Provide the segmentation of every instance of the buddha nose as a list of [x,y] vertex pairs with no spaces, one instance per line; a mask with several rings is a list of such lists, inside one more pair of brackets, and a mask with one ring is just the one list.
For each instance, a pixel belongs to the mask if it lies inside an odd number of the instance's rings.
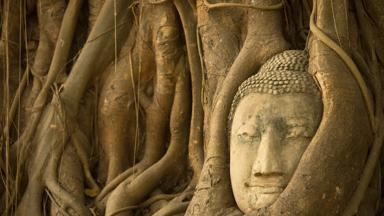
[[260,144],[259,144],[255,160],[252,169],[252,174],[255,176],[260,176],[264,175],[268,176],[275,175],[282,175],[283,169],[282,171],[280,155],[281,140],[277,133],[276,129],[271,128],[267,128],[261,136]]

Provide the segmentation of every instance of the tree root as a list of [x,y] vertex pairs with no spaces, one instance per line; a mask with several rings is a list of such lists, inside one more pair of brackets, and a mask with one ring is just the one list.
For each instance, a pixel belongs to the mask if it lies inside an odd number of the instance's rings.
[[3,1],[1,5],[1,40],[0,44],[1,62],[2,66],[0,69],[0,81],[4,86],[3,91],[0,92],[0,97],[3,101],[0,105],[1,120],[7,120],[5,114],[7,114],[9,107],[6,107],[11,103],[23,72],[21,66],[23,60],[19,58],[22,56],[21,52],[25,43],[24,34],[24,23],[25,11],[21,10],[23,4],[21,0],[15,0],[13,1]]
[[[188,124],[190,116],[190,107],[189,100],[184,100],[189,97],[188,92],[189,86],[188,79],[182,71],[179,75],[179,79],[176,85],[176,94],[172,109],[171,122],[170,120],[171,136],[171,142],[167,152],[162,159],[147,169],[130,183],[124,181],[113,191],[107,202],[106,215],[114,215],[116,211],[127,206],[135,205],[140,202],[154,189],[159,185],[161,181],[172,169],[175,165],[174,163],[182,159],[187,149],[188,131]],[[119,214],[120,215],[132,215],[128,210]]]
[[177,214],[184,213],[188,207],[189,203],[189,201],[187,202],[182,202],[175,205],[169,206],[171,205],[167,205],[167,208],[162,208],[161,211],[158,212],[153,215],[154,216],[171,216]]
[[104,187],[96,198],[95,203],[96,201],[96,206],[100,209],[104,209],[108,198],[111,192],[124,181],[126,181],[130,183],[137,175],[141,173],[151,165],[144,163],[144,161],[142,161],[120,174],[111,181]]
[[171,215],[179,213],[184,213],[186,210],[188,206],[193,195],[193,191],[189,190],[189,188],[187,188],[184,192],[180,194],[169,202],[169,203],[154,214],[153,216],[162,216]]
[[[64,16],[67,4],[64,0],[37,0],[37,14],[39,26],[39,43],[36,52],[33,64],[31,68],[31,74],[33,75],[33,79],[32,86],[27,99],[27,107],[33,107],[34,103],[40,92],[44,84],[44,76],[46,76],[50,68],[53,58],[55,50],[55,45],[57,45],[58,39],[63,40],[70,45],[72,42],[71,40],[67,41],[62,37],[64,32],[63,31],[59,37],[61,27],[64,20]],[[58,66],[64,68],[65,62]],[[29,118],[29,115],[26,115],[26,118]],[[60,44],[64,42],[61,40]],[[75,26],[72,27],[75,29]]]
[[12,206],[16,195],[12,192],[20,187],[14,187],[14,183],[11,177],[15,175],[10,167],[14,164],[11,162],[12,158],[11,144],[12,138],[10,128],[13,123],[9,115],[12,108],[10,105],[18,88],[18,84],[22,76],[21,59],[23,47],[25,43],[24,34],[24,23],[25,11],[20,9],[22,8],[22,0],[15,0],[13,1],[1,1],[1,28],[0,57],[0,62],[2,66],[0,69],[0,82],[3,88],[0,92],[0,97],[1,101],[0,106],[0,129],[1,133],[0,138],[0,153],[2,158],[4,155],[4,171],[5,177],[4,181],[5,189],[5,193],[3,194],[5,201],[5,214],[10,214],[8,207]]
[[[139,106],[136,97],[135,91],[137,91],[136,86],[143,82],[143,78],[148,77],[142,74],[137,74],[137,70],[133,71],[133,64],[137,64],[137,59],[135,63],[131,61],[131,51],[135,41],[136,31],[135,27],[131,32],[120,53],[120,55],[115,65],[111,65],[104,73],[109,73],[101,90],[98,108],[98,124],[99,142],[101,146],[103,154],[100,156],[104,159],[99,166],[105,169],[104,173],[99,173],[99,179],[107,184],[118,175],[134,163],[136,154],[135,149],[139,144],[138,133],[141,128],[139,117]],[[133,124],[126,124],[130,122]]]
[[[345,63],[334,51],[314,35],[310,40],[309,47],[310,57],[309,72],[314,75],[322,91],[323,107],[323,117],[317,132],[303,155],[297,168],[291,180],[277,201],[266,212],[270,214],[278,214],[282,212],[292,215],[311,215],[315,212],[321,212],[321,215],[339,215],[343,211],[352,195],[361,174],[372,139],[372,131],[366,105],[358,84]],[[340,19],[336,25],[332,12],[332,3],[328,1],[317,1],[313,12],[317,15],[316,23],[318,28],[335,41],[339,38],[339,45],[348,44],[349,32],[344,28],[335,29],[335,26],[347,26],[348,20]],[[348,6],[341,2],[334,14],[342,14],[347,11]],[[346,178],[339,173],[348,173],[350,177]],[[343,192],[335,196],[335,189]],[[318,172],[321,168],[322,172]],[[304,189],[311,188],[311,190]]]
[[100,193],[100,189],[98,185],[93,177],[91,173],[90,166],[88,160],[89,157],[87,152],[83,145],[90,146],[90,145],[86,136],[79,130],[81,129],[77,129],[72,135],[71,137],[72,143],[74,146],[76,150],[78,156],[81,162],[83,171],[85,176],[84,176],[86,181],[89,188],[85,188],[85,194],[90,197],[95,197]]
[[[34,156],[30,158],[32,162],[29,167],[29,184],[18,208],[16,214],[21,216],[29,214],[38,216],[43,215],[42,210],[42,201],[44,189],[46,187],[53,201],[61,215],[78,215],[83,216],[90,215],[89,210],[85,207],[84,200],[82,200],[83,195],[83,191],[78,191],[74,195],[67,191],[64,187],[60,185],[58,177],[58,171],[63,164],[59,165],[59,162],[63,156],[65,148],[71,147],[67,144],[70,140],[78,156],[80,168],[82,167],[87,183],[91,188],[85,191],[86,195],[93,196],[99,190],[97,185],[90,173],[88,159],[88,155],[85,147],[88,143],[86,136],[82,133],[73,121],[73,117],[67,115],[67,112],[60,101],[59,96],[55,95],[52,104],[48,106],[43,115],[34,140],[35,144]],[[75,185],[76,190],[80,187],[83,190],[81,185],[79,186],[79,182],[71,183]],[[63,182],[63,184],[72,187],[70,182]],[[68,161],[62,161],[62,163],[71,163]],[[64,171],[69,167],[63,167]]]
[[[25,158],[25,154],[29,146],[27,144],[31,139],[37,126],[49,128],[46,124],[49,122],[47,119],[39,121],[42,111],[41,109],[45,104],[51,84],[55,81],[57,75],[66,63],[66,61],[71,44],[77,18],[82,0],[71,0],[66,10],[60,32],[59,38],[61,38],[60,43],[57,43],[50,69],[48,73],[47,81],[45,82],[41,92],[35,101],[33,108],[38,111],[33,113],[29,122],[23,134],[14,146],[21,148],[20,154],[22,159]],[[99,50],[107,47],[113,43],[108,39],[103,38],[86,46],[81,53],[70,75],[65,83],[67,85],[71,85],[75,83],[75,88],[66,88],[61,92],[62,98],[70,114],[76,116],[78,106],[90,77],[90,73],[99,71],[87,66],[88,60],[94,62],[96,56],[100,57]],[[98,36],[101,32],[103,33],[105,28],[109,29],[113,24],[114,19],[109,17],[110,11],[112,11],[114,2],[110,1],[103,6],[104,10],[99,17],[100,22],[96,22],[94,30],[90,34],[90,40]],[[125,0],[116,2],[119,7],[117,17],[117,21],[121,21],[128,17],[129,12],[124,10],[124,5],[128,6],[130,2]],[[119,41],[124,40],[126,31],[130,28],[125,26],[117,31]],[[22,206],[28,206],[28,201],[22,201],[19,208],[21,212],[26,212],[28,208]],[[102,64],[109,63],[112,58],[107,58],[102,61],[95,61],[101,64],[99,69],[103,69]],[[45,109],[45,115],[52,115],[52,107]],[[33,206],[36,210],[33,215],[39,215],[38,207],[42,206],[37,204]],[[50,132],[47,136],[52,136],[55,132]],[[19,163],[19,171],[24,163]],[[40,202],[39,199],[31,199],[35,202]],[[73,76],[79,75],[83,77],[76,77],[73,81]],[[58,138],[51,137],[51,140],[55,140]],[[36,184],[41,187],[42,182]],[[81,60],[86,55],[86,60]],[[29,200],[27,195],[25,200]],[[92,55],[88,52],[94,52]],[[105,54],[109,57],[105,52],[100,52]],[[81,73],[77,72],[79,69]],[[41,194],[40,191],[37,195]],[[102,43],[106,41],[108,43]]]
[[191,6],[186,1],[174,0],[173,2],[180,16],[185,36],[189,64],[191,76],[192,96],[192,114],[189,137],[189,149],[188,151],[190,164],[194,172],[193,178],[191,181],[191,185],[195,185],[200,176],[200,174],[203,164],[204,157],[203,148],[203,110],[201,98],[202,80],[201,61],[197,47],[197,37],[195,33],[197,28],[196,19]]
[[94,25],[102,7],[105,2],[105,0],[88,0],[88,6],[89,16],[88,21],[89,31],[91,31],[91,30]]
[[111,216],[118,215],[118,214],[123,212],[132,210],[140,208],[144,208],[148,207],[154,203],[161,200],[169,200],[175,197],[176,196],[178,196],[178,194],[158,194],[151,197],[138,205],[128,206],[120,209],[114,212]]
[[[62,0],[38,0],[37,8],[38,19],[40,32],[39,33],[39,44],[37,49],[34,63],[32,67],[33,73],[36,76],[34,80],[39,82],[39,78],[46,75],[50,67],[52,58],[54,54],[55,46],[59,37],[59,34],[63,20],[66,6],[66,2]],[[70,45],[72,41],[68,41]],[[60,38],[61,40],[64,38]]]
[[374,179],[373,178],[376,167],[380,166],[380,155],[382,155],[382,147],[384,140],[384,127],[383,123],[384,119],[383,100],[381,96],[383,92],[381,79],[381,75],[379,72],[379,68],[380,52],[382,52],[375,42],[373,37],[378,36],[373,32],[374,27],[368,19],[368,16],[365,11],[361,0],[355,1],[355,4],[359,23],[362,29],[362,36],[368,45],[371,54],[369,60],[369,69],[367,65],[363,72],[366,76],[370,73],[372,75],[367,77],[371,78],[373,92],[372,90],[375,100],[375,127],[375,135],[373,143],[358,185],[353,195],[343,213],[344,216],[348,216],[356,214],[358,212],[363,200],[366,196],[369,185]]
[[10,124],[12,123],[16,113],[17,109],[20,105],[21,99],[21,97],[26,86],[27,85],[29,70],[28,65],[24,73],[23,74],[22,78],[16,91],[9,110],[8,115],[8,121],[5,122],[9,124],[4,125],[3,133],[5,134],[9,134],[10,132]]
[[262,5],[258,6],[253,4],[232,3],[211,3],[207,1],[209,0],[203,0],[204,5],[210,10],[213,9],[221,8],[225,8],[232,7],[230,8],[236,7],[245,8],[249,8],[267,11],[268,10],[275,10],[283,8],[284,3],[281,1],[278,3],[274,5],[266,6]]
[[[18,164],[18,171],[22,170],[25,163],[26,152],[29,147],[28,143],[30,142],[34,135],[40,119],[43,109],[42,109],[47,101],[51,86],[56,79],[57,74],[59,73],[66,63],[69,52],[74,34],[75,29],[75,25],[78,17],[81,6],[83,0],[71,0],[65,13],[59,35],[60,41],[56,45],[50,69],[49,70],[47,79],[42,89],[33,104],[33,108],[36,112],[31,113],[30,119],[26,127],[21,136],[14,145],[14,147],[20,149],[18,153],[21,161]],[[65,41],[64,45],[61,44]]]
[[[147,103],[144,108],[146,112],[146,131],[144,155],[143,158],[135,168],[140,168],[139,172],[143,171],[159,160],[162,156],[164,151],[168,120],[170,115],[175,89],[176,78],[185,68],[185,63],[183,58],[178,59],[177,56],[180,52],[179,41],[177,29],[176,20],[174,9],[170,4],[157,6],[153,14],[152,23],[154,29],[153,33],[155,40],[153,43],[155,50],[155,55],[157,70],[156,82],[153,96],[150,100],[144,93],[139,99],[142,105],[145,98]],[[100,195],[97,200],[101,200],[118,184],[123,180],[122,184],[129,185],[134,177],[130,177],[134,170],[131,168],[120,175],[114,180],[112,180],[112,184],[107,185]],[[167,14],[168,19],[158,23],[158,20],[165,16]]]
[[[275,54],[285,50],[289,47],[283,36],[281,22],[281,15],[280,11],[267,11],[249,10],[248,25],[248,32],[243,47],[235,60],[228,73],[216,98],[211,116],[210,131],[207,149],[207,156],[195,194],[188,209],[187,215],[214,215],[219,209],[228,208],[234,204],[227,165],[228,161],[227,133],[226,129],[230,106],[235,93],[239,85],[252,74],[256,72],[258,67],[269,58]],[[274,1],[264,1],[268,4],[273,4]],[[200,212],[194,210],[196,205]],[[272,42],[275,45],[271,46]]]
[[[101,10],[100,13],[76,62],[73,66],[64,86],[61,96],[66,105],[67,105],[70,112],[76,114],[81,99],[92,77],[99,75],[110,64],[114,57],[113,53],[118,53],[123,45],[132,26],[131,13],[127,8],[131,5],[133,0],[115,0],[113,1],[106,1]],[[116,31],[112,31],[116,25]],[[111,36],[115,38],[115,40],[111,40]],[[113,10],[116,5],[116,11]],[[115,17],[111,14],[116,14],[116,17]]]
[[[171,112],[172,104],[175,92],[175,86],[177,78],[181,71],[184,71],[185,63],[184,58],[177,58],[181,54],[178,27],[176,18],[175,10],[171,4],[167,3],[167,4],[156,6],[152,22],[154,26],[153,35],[154,41],[152,41],[155,50],[156,76],[154,92],[151,102],[145,109],[146,114],[145,143],[144,155],[142,160],[150,165],[158,161],[163,156],[165,148],[165,140],[167,132],[167,126]],[[165,16],[170,18],[159,23],[158,20]],[[145,98],[144,94],[141,98]]]
[[60,210],[63,215],[78,215],[83,216],[90,215],[89,211],[88,210],[85,206],[83,202],[79,202],[79,201],[76,197],[65,190],[59,183],[57,179],[50,179],[45,182],[47,183],[46,184],[47,190],[51,193],[58,204]]
[[[119,175],[108,184],[101,192],[97,199],[98,204],[100,207],[104,206],[100,202],[119,184],[123,181],[129,184],[133,177],[129,177],[136,173],[140,173],[159,160],[162,156],[165,142],[166,128],[170,113],[174,94],[175,77],[185,68],[185,61],[179,60],[176,65],[174,55],[179,53],[178,41],[174,37],[175,32],[171,32],[170,38],[159,38],[160,42],[155,42],[155,47],[157,51],[156,63],[158,66],[156,85],[154,92],[153,99],[149,99],[143,92],[139,99],[142,106],[145,103],[144,108],[146,111],[146,133],[144,155],[142,160],[136,165]],[[164,42],[163,40],[168,41],[172,44],[171,49],[173,51],[165,50],[169,53],[164,54],[162,49]],[[168,20],[167,26],[173,26],[175,21],[176,20]],[[161,30],[161,26],[157,26],[154,34],[157,35]],[[169,9],[164,12],[166,13],[170,13]],[[165,25],[165,23],[161,23],[161,25]],[[168,34],[168,32],[164,32],[164,34]],[[147,102],[143,102],[144,99]],[[172,56],[169,55],[170,52]]]
[[56,95],[53,102],[45,111],[43,117],[36,134],[34,142],[36,143],[35,147],[36,147],[34,156],[30,158],[32,162],[29,167],[28,186],[17,209],[16,215],[22,216],[31,214],[36,216],[43,215],[42,210],[42,199],[44,188],[46,186],[56,200],[60,200],[60,203],[63,203],[62,209],[71,209],[81,216],[88,215],[88,211],[82,203],[64,189],[59,183],[57,177],[57,171],[59,167],[59,161],[62,155],[68,139],[68,132],[70,133],[71,129],[71,125],[68,125],[68,120],[64,113],[66,113]]

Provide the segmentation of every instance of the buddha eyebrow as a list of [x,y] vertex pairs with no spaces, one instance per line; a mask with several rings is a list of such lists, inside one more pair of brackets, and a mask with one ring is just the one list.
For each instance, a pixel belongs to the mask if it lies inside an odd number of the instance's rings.
[[288,117],[286,121],[286,124],[289,126],[308,126],[310,123],[310,119],[303,117]]
[[[261,119],[261,115],[259,114],[255,116],[255,119],[260,120]],[[252,116],[252,114],[248,114],[247,117],[247,118],[251,118]]]

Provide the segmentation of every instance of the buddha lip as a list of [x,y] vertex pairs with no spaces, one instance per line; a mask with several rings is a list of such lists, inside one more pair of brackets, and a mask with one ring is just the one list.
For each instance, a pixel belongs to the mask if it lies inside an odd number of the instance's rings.
[[246,183],[245,186],[249,188],[252,188],[258,192],[258,193],[263,194],[272,194],[281,193],[284,189],[285,188],[279,185],[273,184],[275,185],[264,185],[256,184],[250,185]]
[[255,182],[249,183],[250,182],[246,182],[243,184],[247,187],[265,188],[277,188],[282,190],[286,187],[284,185],[277,183],[267,183],[269,182],[259,183]]

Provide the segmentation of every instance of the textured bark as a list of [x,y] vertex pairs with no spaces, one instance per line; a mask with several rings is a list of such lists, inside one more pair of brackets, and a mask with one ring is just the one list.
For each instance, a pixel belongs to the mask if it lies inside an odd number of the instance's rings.
[[[199,182],[197,186],[197,190],[190,204],[187,215],[200,215],[205,214],[214,215],[224,208],[228,208],[234,205],[234,201],[231,192],[229,176],[227,165],[229,161],[227,149],[227,136],[226,125],[231,103],[238,86],[248,77],[256,71],[261,65],[265,61],[274,54],[279,53],[289,47],[282,34],[281,17],[280,11],[268,11],[268,12],[249,9],[248,13],[247,32],[243,46],[231,67],[223,82],[222,87],[216,87],[219,89],[214,102],[210,123],[208,142],[206,158]],[[264,5],[271,5],[277,2],[273,1],[264,1]],[[265,28],[268,24],[268,28]]]
[[316,134],[302,158],[292,179],[277,201],[271,206],[257,210],[248,215],[345,215],[382,213],[380,172],[383,159],[378,163],[383,138],[384,30],[384,8],[381,0],[306,0],[302,1],[292,0],[142,0],[5,0],[0,2],[1,11],[0,74],[0,195],[0,215],[153,215],[157,216],[176,215],[242,215],[234,200],[229,176],[228,131],[228,116],[233,97],[241,83],[256,72],[263,63],[274,55],[288,49],[306,49],[310,55],[310,72],[317,81],[322,93],[323,105],[323,118]]

